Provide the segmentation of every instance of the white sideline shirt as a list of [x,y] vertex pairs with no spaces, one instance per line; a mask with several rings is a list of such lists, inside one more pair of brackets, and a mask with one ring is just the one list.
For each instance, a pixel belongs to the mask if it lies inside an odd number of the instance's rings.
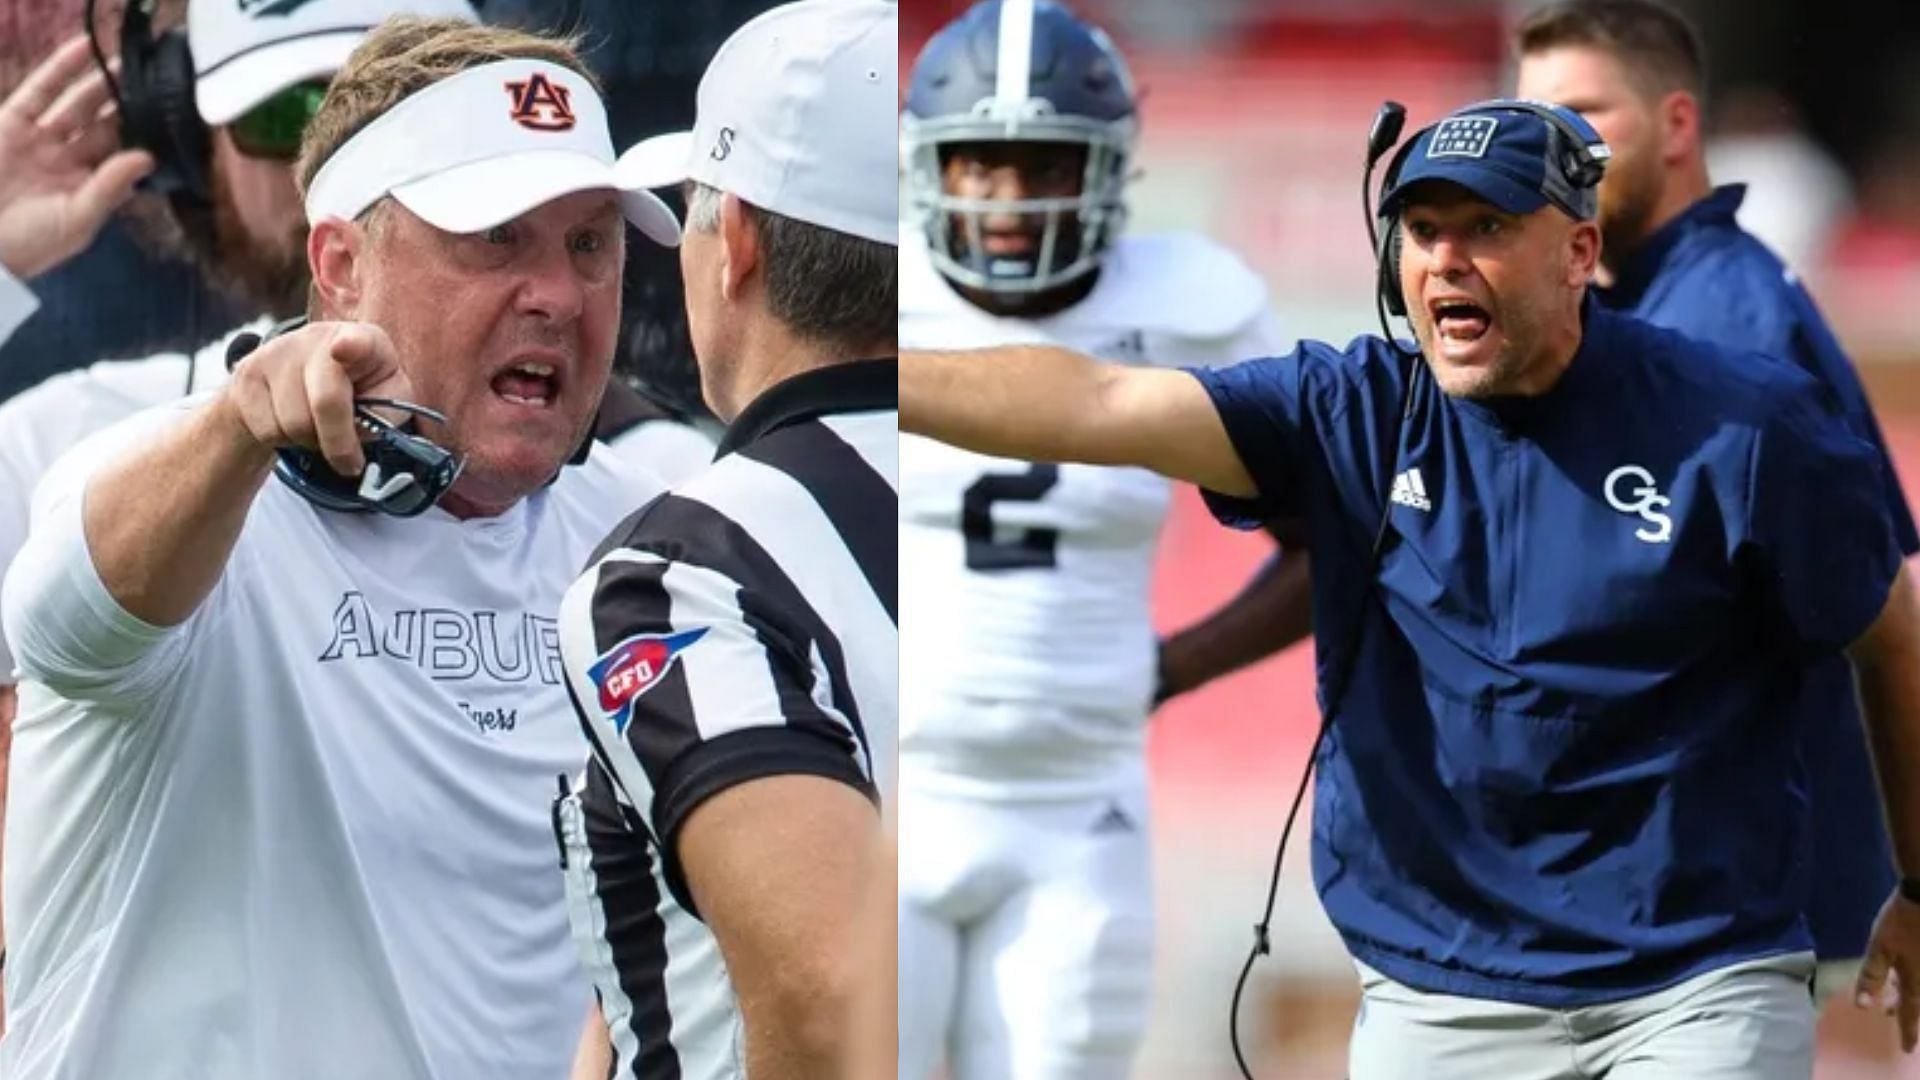
[[653,473],[669,486],[676,487],[706,470],[713,462],[716,445],[714,440],[691,424],[669,419],[648,419],[605,442],[616,454]]
[[35,527],[5,586],[4,616],[24,673],[5,846],[8,1030],[0,1045],[0,1078],[20,1080],[516,1080],[565,1076],[591,996],[571,946],[549,815],[558,774],[578,768],[588,749],[567,698],[554,616],[562,593],[612,526],[661,488],[602,451],[498,519],[459,521],[437,509],[412,520],[319,511],[270,478],[257,499],[222,580],[183,625],[156,629],[129,616],[107,594],[84,547],[78,494],[100,461],[183,414],[175,405],[143,414],[88,441],[56,465],[35,501]]
[[[265,335],[274,323],[265,317],[232,330],[190,355],[182,352],[159,353],[143,359],[105,361],[55,375],[0,403],[0,578],[25,543],[33,493],[55,460],[86,437],[143,410],[184,398],[189,390],[206,391],[224,385],[228,377],[225,360],[230,341],[242,331]],[[4,635],[0,633],[0,684],[13,683],[14,661]]]

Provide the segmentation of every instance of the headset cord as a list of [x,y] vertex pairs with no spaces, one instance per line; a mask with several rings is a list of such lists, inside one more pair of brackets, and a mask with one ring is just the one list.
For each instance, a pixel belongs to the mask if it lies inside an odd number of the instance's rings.
[[[1362,604],[1345,640],[1336,677],[1330,680],[1327,704],[1292,799],[1277,846],[1261,920],[1254,927],[1254,943],[1236,981],[1229,1014],[1229,1036],[1237,1065],[1244,1080],[1255,1080],[1240,1045],[1238,1026],[1241,1001],[1256,959],[1271,952],[1270,930],[1287,845],[1313,773],[1319,752],[1328,735],[1355,670],[1391,520],[1390,473],[1389,489],[1372,544]],[[1405,396],[1393,450],[1395,464],[1414,406],[1417,384],[1424,367],[1419,353],[1410,354]]]
[[114,75],[108,60],[100,43],[95,20],[96,0],[86,0],[83,15],[90,51],[107,85],[121,116],[125,116],[125,106],[119,82]]

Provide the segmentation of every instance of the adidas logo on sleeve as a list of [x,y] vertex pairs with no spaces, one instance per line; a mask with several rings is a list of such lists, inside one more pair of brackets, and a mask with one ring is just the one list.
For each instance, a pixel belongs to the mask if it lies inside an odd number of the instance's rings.
[[1416,466],[1397,475],[1393,480],[1390,493],[1390,502],[1406,506],[1422,511],[1431,511],[1432,505],[1419,470]]

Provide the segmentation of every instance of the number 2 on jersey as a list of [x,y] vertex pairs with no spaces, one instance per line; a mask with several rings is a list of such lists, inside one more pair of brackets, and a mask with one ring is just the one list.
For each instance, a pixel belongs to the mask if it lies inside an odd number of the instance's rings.
[[1059,467],[1054,464],[1031,464],[1023,474],[986,474],[964,491],[961,528],[966,540],[966,568],[986,572],[1017,569],[1054,568],[1059,530],[1040,527],[1022,529],[1003,539],[996,539],[992,513],[994,504],[1002,501],[1037,502],[1059,482]]

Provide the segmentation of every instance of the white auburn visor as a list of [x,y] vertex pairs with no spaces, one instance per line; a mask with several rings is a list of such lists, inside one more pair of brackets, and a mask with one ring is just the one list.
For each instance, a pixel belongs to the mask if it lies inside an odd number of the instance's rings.
[[481,232],[567,194],[596,189],[617,191],[625,218],[651,240],[670,248],[680,241],[680,226],[669,207],[649,191],[619,182],[603,101],[582,76],[559,65],[537,60],[506,60],[469,69],[408,96],[352,136],[326,161],[309,186],[305,206],[310,226],[333,216],[351,220],[388,194],[434,227],[453,233]]

